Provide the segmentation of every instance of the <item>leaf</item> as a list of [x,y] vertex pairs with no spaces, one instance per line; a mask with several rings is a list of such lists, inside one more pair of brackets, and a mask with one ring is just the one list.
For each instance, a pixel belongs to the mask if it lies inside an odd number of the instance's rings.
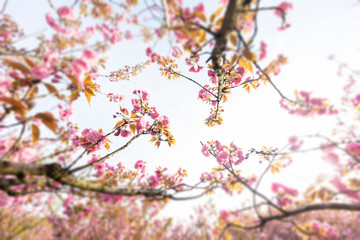
[[252,61],[250,62],[256,61],[256,55],[249,50],[247,49],[243,51],[243,55],[247,60]]
[[53,131],[55,134],[58,127],[57,125],[57,121],[54,117],[52,113],[48,112],[43,112],[45,113],[39,113],[35,115],[35,118],[39,118],[45,126],[46,126],[52,131]]
[[217,8],[213,14],[215,18],[217,16],[223,11],[224,7],[225,6],[220,6],[222,7]]
[[88,73],[85,75],[84,84],[91,87],[95,87],[95,85],[92,81],[89,73]]
[[32,68],[36,66],[36,64],[29,58],[25,56],[24,55],[24,59],[28,66],[30,66]]
[[25,74],[31,74],[31,72],[29,68],[23,64],[19,62],[17,62],[10,60],[6,60],[2,62],[10,67],[10,68],[21,71],[22,72]]
[[110,147],[109,143],[106,143],[105,146],[105,147],[109,152]]
[[91,88],[86,88],[84,92],[85,92],[85,95],[90,106],[90,101],[92,96],[96,96],[95,95]]
[[129,125],[131,131],[135,136],[135,130],[136,128],[135,123],[134,125],[133,123]]
[[218,26],[221,26],[223,22],[224,17],[222,17],[218,19],[215,24]]
[[70,101],[74,101],[80,96],[79,92],[80,94],[80,90],[78,89],[74,89],[76,90],[73,90],[70,96]]
[[40,134],[40,129],[34,124],[32,124],[32,140],[33,144],[37,141],[38,141]]
[[118,127],[124,123],[125,123],[125,120],[121,120],[117,122],[113,129],[117,128]]
[[206,22],[207,20],[205,15],[201,12],[197,11],[196,14],[203,22]]
[[132,115],[131,113],[131,118],[140,118],[137,114],[133,113]]
[[230,41],[235,47],[237,44],[237,36],[235,34],[231,34],[230,37]]
[[241,58],[239,62],[239,66],[241,67],[242,65],[244,68],[252,73],[253,73],[253,69],[251,63],[250,63],[245,59]]
[[199,39],[198,41],[201,43],[206,41],[206,31],[204,30],[200,30]]
[[26,97],[28,98],[26,99],[31,99],[37,96],[38,92],[38,87],[35,85],[33,85],[28,93]]
[[76,77],[75,76],[71,76],[69,77],[71,81],[72,81],[74,85],[78,85],[78,81]]
[[19,101],[13,98],[7,97],[0,97],[0,101],[2,101],[7,103],[15,107],[19,108],[23,110],[24,110],[28,109]]
[[56,87],[49,83],[43,83],[49,92],[50,93],[57,97],[59,99],[61,99],[60,95],[59,95]]

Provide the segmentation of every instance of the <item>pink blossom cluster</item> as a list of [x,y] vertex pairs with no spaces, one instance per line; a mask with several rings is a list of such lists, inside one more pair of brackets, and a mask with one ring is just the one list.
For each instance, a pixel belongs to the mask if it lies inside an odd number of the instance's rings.
[[15,38],[19,36],[20,35],[20,31],[18,28],[18,24],[14,21],[12,20],[10,15],[6,14],[1,14],[0,19],[0,27],[1,25],[0,32],[0,44],[10,44],[13,40]]
[[124,98],[124,96],[122,95],[112,93],[108,93],[110,94],[107,94],[107,98],[108,98],[110,102],[121,102]]
[[229,164],[234,165],[238,165],[242,162],[243,162],[245,158],[241,149],[242,148],[239,148],[233,143],[230,144],[230,147],[223,146],[217,139],[215,142],[208,143],[203,145],[201,150],[204,156],[208,157],[212,155],[216,156],[217,161],[219,165],[222,165],[229,166]]
[[328,105],[325,101],[324,99],[318,98],[312,98],[310,92],[301,91],[300,92],[296,97],[296,102],[294,103],[287,103],[285,99],[281,99],[280,102],[280,106],[284,109],[288,111],[289,113],[294,115],[307,117],[308,116],[314,116],[315,114],[322,115],[326,114],[330,115],[337,114],[338,112],[332,105]]
[[[86,149],[87,149],[91,146],[93,146],[89,151],[88,153],[91,153],[97,151],[103,147],[106,144],[107,140],[106,138],[102,138],[106,135],[100,130],[88,129],[84,129],[79,137],[78,131],[75,127],[71,127],[71,123],[69,121],[68,125],[70,129],[67,134],[69,138],[73,140],[72,143],[73,146],[81,146]],[[99,140],[102,139],[101,141]]]
[[346,184],[344,184],[338,176],[335,176],[332,180],[331,182],[336,188],[340,193],[342,193],[348,197],[354,199],[358,201],[360,201],[360,193],[355,190],[350,189]]
[[185,170],[180,169],[173,175],[166,173],[167,169],[168,168],[164,168],[158,167],[156,171],[155,169],[155,174],[148,177],[147,180],[147,187],[145,184],[144,188],[145,187],[157,188],[160,184],[164,184],[168,187],[175,187],[175,190],[182,190],[184,186],[180,184],[183,182],[183,177],[187,176]]
[[281,11],[277,9],[274,12],[275,15],[282,18],[283,17],[283,13],[285,14],[294,7],[293,6],[291,3],[287,2],[283,2],[281,3],[276,7],[278,8],[282,10],[283,11]]
[[299,149],[300,149],[300,148],[303,144],[303,140],[301,140],[296,136],[291,136],[290,138],[289,136],[288,142],[290,146],[289,145],[289,149],[292,151],[295,151]]
[[73,109],[72,102],[69,102],[66,107],[65,107],[60,104],[58,104],[59,112],[59,114],[61,121],[68,121],[70,116],[73,114]]
[[96,52],[90,49],[85,49],[83,52],[81,57],[75,59],[71,64],[73,72],[77,80],[78,84],[78,85],[82,85],[84,80],[85,74],[89,72],[93,66],[96,66],[98,62],[98,57]]
[[341,169],[342,165],[340,162],[340,158],[338,154],[334,151],[335,149],[334,145],[331,143],[323,143],[325,144],[321,144],[320,147],[323,153],[323,159],[334,165],[338,168]]
[[[166,116],[162,116],[157,112],[156,107],[149,107],[148,102],[150,98],[149,94],[145,91],[138,90],[134,90],[133,93],[137,98],[131,99],[132,107],[131,114],[136,116],[134,122],[136,133],[139,134],[146,130],[149,130],[149,133],[153,136],[160,134],[161,131],[156,131],[156,129],[150,129],[150,122],[146,120],[147,116],[155,121],[153,125],[159,124],[163,127],[169,126],[169,118]],[[117,115],[113,115],[115,119],[118,115],[124,119],[124,125],[116,130],[115,137],[120,135],[123,137],[128,137],[132,135],[131,131],[127,128],[131,126],[131,120],[127,119],[126,115],[128,115],[128,110],[124,108],[121,108],[121,113],[117,112]]]
[[104,38],[106,42],[110,42],[111,44],[115,44],[121,41],[122,39],[122,33],[120,30],[119,26],[115,26],[114,28],[109,27],[106,23],[102,23],[102,25],[97,25],[96,28],[98,30],[102,33]]
[[322,223],[318,221],[314,220],[312,221],[311,222],[311,226],[312,230],[316,232],[320,240],[335,240],[339,239],[339,235],[338,231],[327,223],[325,222]]
[[261,41],[260,44],[260,52],[259,61],[261,61],[261,60],[265,59],[265,58],[267,54],[267,44],[265,42]]
[[200,58],[197,54],[196,56],[193,56],[189,58],[186,58],[185,61],[188,66],[192,66],[191,67],[188,71],[190,72],[194,72],[197,73],[201,71],[204,67],[201,66],[200,67],[198,63]]
[[53,70],[54,68],[55,70],[57,66],[60,59],[60,57],[59,53],[52,51],[51,51],[46,54],[45,55],[44,59],[43,64],[39,65],[40,66],[35,66],[31,69],[31,73],[33,77],[40,79],[43,79],[49,77]]
[[285,186],[285,185],[278,183],[273,183],[271,189],[273,192],[277,194],[277,199],[276,197],[277,203],[281,206],[285,206],[290,204],[293,202],[292,197],[296,197],[298,195],[298,191],[295,189],[290,188]]

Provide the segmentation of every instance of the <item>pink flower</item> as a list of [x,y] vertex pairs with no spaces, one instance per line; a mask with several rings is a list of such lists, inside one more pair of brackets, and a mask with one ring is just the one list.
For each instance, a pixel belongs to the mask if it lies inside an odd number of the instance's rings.
[[265,42],[261,41],[260,46],[261,51],[259,59],[259,61],[263,60],[266,56],[267,54],[267,50],[266,52],[267,48],[267,44]]
[[356,94],[355,101],[358,103],[360,103],[360,94],[358,94],[357,96]]
[[66,35],[67,33],[68,35],[68,31],[64,28],[57,24],[55,20],[52,17],[50,13],[47,13],[46,16],[46,20],[47,22],[52,28],[58,32],[59,32]]
[[98,63],[98,59],[97,54],[96,52],[90,49],[85,49],[83,52],[83,58],[89,66],[93,66],[97,64]]
[[150,57],[152,53],[152,51],[150,47],[149,46],[146,50],[146,56]]
[[141,91],[142,95],[142,100],[146,102],[147,101],[149,101],[149,94],[147,92],[143,91]]
[[200,66],[199,67],[198,65],[196,70],[194,66],[190,68],[189,71],[190,72],[196,72],[196,73],[201,71],[204,67]]
[[179,47],[175,46],[174,48],[173,46],[172,56],[176,58],[182,57],[181,56],[183,53]]
[[227,162],[229,155],[230,154],[226,151],[222,151],[218,153],[217,156],[217,160],[219,164],[223,164],[223,163]]
[[[293,5],[291,3],[287,2],[283,2],[281,3],[276,7],[282,9],[284,13],[285,15],[287,11],[293,8]],[[274,12],[275,15],[279,17],[282,17],[283,14],[282,11],[280,11],[276,9]]]
[[59,53],[51,51],[47,53],[44,58],[45,64],[47,66],[51,68],[53,66],[58,64],[60,57]]
[[32,74],[35,78],[42,79],[49,77],[51,73],[51,69],[45,66],[36,66],[32,68],[31,71]]
[[143,160],[138,160],[135,164],[134,168],[137,169],[142,169],[144,167],[144,163]]
[[168,126],[169,124],[169,120],[167,116],[163,116],[162,125],[164,126]]
[[120,133],[121,136],[123,137],[127,137],[131,135],[131,131],[125,130],[127,129],[122,129]]
[[224,148],[218,140],[216,140],[215,143],[216,150],[219,152],[224,150]]
[[144,117],[140,117],[138,120],[137,124],[136,125],[136,129],[138,134],[142,132],[143,132],[143,131],[145,128],[145,121]]
[[346,149],[351,155],[360,155],[360,143],[354,142],[355,143],[351,143],[347,144]]
[[153,109],[153,113],[149,114],[149,116],[153,119],[157,119],[160,115],[156,110],[155,106]]
[[72,102],[70,102],[68,103],[68,107],[67,109],[63,109],[65,108],[59,104],[58,104],[60,119],[63,121],[67,121],[70,115],[71,116],[73,113]]
[[125,39],[129,40],[133,40],[133,36],[131,32],[132,31],[127,30],[125,33],[125,37],[124,35]]
[[228,220],[230,216],[229,212],[225,210],[221,210],[220,212],[220,216],[224,221],[228,221]]
[[209,151],[207,150],[209,150],[209,146],[206,144],[205,143],[202,147],[201,153],[202,152],[204,156],[209,157],[210,155]]
[[271,188],[274,193],[278,193],[280,192],[286,194],[288,194],[292,196],[296,196],[298,195],[298,191],[295,189],[289,188],[279,183],[273,183]]
[[87,63],[82,59],[76,59],[72,62],[72,66],[75,72],[75,77],[76,77],[78,81],[78,85],[82,85],[84,78],[86,72],[88,71],[89,67]]
[[61,17],[66,19],[69,20],[73,21],[76,20],[76,17],[74,12],[73,9],[67,6],[64,6],[59,8],[58,7],[57,12]]
[[360,194],[357,192],[353,191],[350,189],[343,183],[341,181],[339,178],[340,177],[333,177],[335,178],[331,181],[334,186],[336,187],[339,192],[341,192],[345,193],[345,195],[351,198],[358,200],[360,200]]
[[96,143],[102,136],[101,135],[98,131],[91,129],[87,132],[87,133],[86,137],[88,141],[92,143]]
[[152,187],[155,188],[159,185],[159,182],[156,176],[152,175],[148,178],[149,185]]

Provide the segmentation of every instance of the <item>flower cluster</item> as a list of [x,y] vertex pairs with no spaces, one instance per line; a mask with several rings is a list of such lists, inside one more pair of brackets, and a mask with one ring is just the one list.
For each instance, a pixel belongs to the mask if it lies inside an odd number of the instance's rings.
[[325,99],[319,98],[315,98],[311,97],[311,93],[303,91],[298,92],[295,92],[296,100],[295,102],[286,102],[286,100],[282,99],[280,101],[280,106],[291,114],[301,116],[307,117],[308,116],[314,116],[315,114],[322,115],[326,114],[330,115],[337,114],[338,112],[334,107],[333,105],[329,105],[326,101]]
[[298,191],[295,189],[290,188],[285,186],[285,185],[278,183],[273,183],[271,189],[273,192],[277,194],[277,199],[276,197],[277,202],[280,206],[284,206],[289,205],[293,202],[292,198],[297,196],[298,195]]

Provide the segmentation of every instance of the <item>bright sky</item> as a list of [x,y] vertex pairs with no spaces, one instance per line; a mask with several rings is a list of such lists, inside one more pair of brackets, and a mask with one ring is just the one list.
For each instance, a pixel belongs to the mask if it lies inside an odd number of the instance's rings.
[[[107,78],[99,79],[99,83],[104,83],[103,91],[110,91],[128,96],[123,103],[130,105],[132,89],[148,90],[151,98],[150,103],[157,107],[159,113],[169,116],[171,129],[177,144],[171,148],[164,144],[158,150],[148,143],[149,137],[144,137],[110,160],[114,165],[120,161],[126,166],[132,166],[139,159],[147,161],[150,169],[159,166],[167,166],[172,173],[180,167],[188,171],[190,177],[184,182],[193,183],[199,180],[200,174],[216,166],[216,160],[204,157],[200,152],[201,146],[200,142],[215,139],[227,145],[232,141],[244,149],[266,147],[281,147],[285,145],[289,136],[312,134],[320,132],[328,135],[334,119],[322,117],[307,119],[291,116],[279,107],[280,98],[274,89],[269,85],[247,94],[243,89],[236,89],[230,97],[229,102],[225,104],[224,125],[212,128],[206,127],[203,123],[209,112],[210,107],[197,99],[199,88],[185,79],[168,80],[161,77],[156,67],[150,67],[141,74],[128,82],[108,83]],[[294,89],[312,91],[314,96],[329,98],[331,103],[338,103],[345,80],[336,76],[337,65],[327,59],[330,54],[335,54],[339,60],[354,66],[360,62],[360,32],[356,30],[360,23],[360,4],[354,0],[317,0],[293,0],[294,9],[286,16],[292,27],[284,32],[277,31],[281,20],[273,15],[273,11],[260,13],[258,41],[264,40],[268,45],[268,58],[260,66],[265,66],[267,60],[271,60],[281,53],[288,57],[289,63],[283,67],[280,75],[273,78],[274,82],[285,95],[293,99]],[[283,171],[279,176],[269,177],[264,181],[264,189],[268,189],[271,181],[286,181],[287,184],[301,188],[312,182],[316,175],[332,172],[332,167],[322,161],[319,154],[297,155],[293,166]],[[101,128],[105,131],[110,131],[117,122],[111,116],[119,109],[117,104],[109,104],[103,95],[93,99],[90,108],[84,97],[75,103],[75,116],[71,119],[84,128]],[[6,11],[15,17],[28,35],[46,28],[46,35],[53,32],[45,23],[45,13],[49,10],[46,0],[10,0]],[[145,60],[145,48],[152,45],[144,44],[139,40],[124,42],[110,51],[106,68],[102,72],[106,74],[125,65],[133,65]],[[171,203],[165,214],[186,217],[192,212],[193,206],[206,200],[189,202]],[[208,80],[205,73],[199,76],[187,72],[187,68],[182,68],[183,75],[191,76],[201,84],[206,84]],[[254,158],[249,160],[255,162],[244,170],[257,172],[264,167],[259,165],[257,160]],[[168,53],[168,44],[163,40],[154,49],[159,52]],[[218,0],[206,1],[206,11],[212,11],[216,8]],[[124,143],[120,137],[112,139],[113,150]],[[277,6],[281,1],[262,1],[262,6]],[[245,198],[241,197],[225,204],[239,206]],[[220,207],[228,198],[222,196],[215,198]],[[54,1],[55,4],[71,4],[73,1]]]

